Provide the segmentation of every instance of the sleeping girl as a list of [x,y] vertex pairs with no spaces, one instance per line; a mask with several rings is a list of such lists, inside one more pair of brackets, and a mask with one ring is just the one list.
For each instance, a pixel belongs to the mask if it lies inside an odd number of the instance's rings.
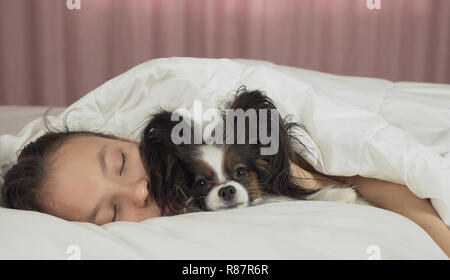
[[[18,156],[17,162],[5,175],[1,194],[2,204],[9,208],[36,211],[53,215],[69,221],[88,222],[101,225],[117,221],[139,222],[150,218],[180,214],[171,207],[171,203],[161,199],[157,186],[153,186],[144,166],[137,142],[112,135],[88,131],[71,131],[67,128],[63,131],[49,131],[41,137],[25,146]],[[376,179],[354,176],[346,178],[354,184],[357,191],[362,197],[373,205],[402,215],[412,220],[424,229],[442,249],[450,257],[450,232],[445,224],[440,218],[428,200],[418,198],[406,186]],[[317,190],[331,184],[343,184],[334,178],[320,173],[300,164],[291,163],[292,175],[298,178],[298,182],[304,189]],[[154,164],[148,167],[156,176],[167,177],[163,165]],[[160,183],[165,183],[161,178]]]

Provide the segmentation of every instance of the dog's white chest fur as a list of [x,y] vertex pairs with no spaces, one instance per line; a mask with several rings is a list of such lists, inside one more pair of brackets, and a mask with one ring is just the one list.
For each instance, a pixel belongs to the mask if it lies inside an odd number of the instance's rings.
[[358,197],[356,192],[353,188],[349,187],[339,187],[332,185],[326,187],[315,193],[307,197],[308,200],[332,201],[333,201],[349,203],[355,203]]

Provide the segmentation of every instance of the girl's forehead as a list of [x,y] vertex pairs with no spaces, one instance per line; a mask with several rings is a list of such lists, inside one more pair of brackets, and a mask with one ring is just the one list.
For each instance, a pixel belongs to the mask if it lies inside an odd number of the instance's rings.
[[79,139],[72,139],[60,147],[47,171],[47,178],[42,198],[47,207],[52,214],[70,220],[76,220],[77,215],[100,198],[100,186],[105,183],[105,179],[102,175],[97,158],[98,151],[102,145],[102,139],[91,139],[99,137],[76,137]]
[[72,137],[68,139],[59,147],[48,156],[47,163],[48,167],[52,168],[57,167],[63,167],[71,162],[72,160],[77,159],[83,160],[87,153],[91,153],[94,152],[96,147],[101,144],[101,140],[94,139],[98,137],[78,136],[76,137]]

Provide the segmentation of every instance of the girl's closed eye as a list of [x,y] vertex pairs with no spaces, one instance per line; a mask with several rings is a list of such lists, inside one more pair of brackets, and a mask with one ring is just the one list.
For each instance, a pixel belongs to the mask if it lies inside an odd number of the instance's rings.
[[125,168],[126,164],[126,155],[123,153],[121,153],[122,159],[122,165],[119,173],[120,175],[121,176]]
[[115,222],[117,218],[117,213],[118,205],[117,202],[114,206],[114,210],[113,215],[111,222]]

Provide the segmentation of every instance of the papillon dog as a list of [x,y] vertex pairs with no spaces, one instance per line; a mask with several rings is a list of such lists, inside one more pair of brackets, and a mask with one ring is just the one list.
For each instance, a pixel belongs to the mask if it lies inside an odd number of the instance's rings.
[[[298,153],[309,151],[295,135],[295,128],[306,129],[295,121],[289,122],[287,117],[282,119],[272,100],[259,90],[248,91],[245,87],[240,87],[232,101],[228,102],[217,118],[218,123],[207,137],[203,137],[200,143],[174,141],[174,137],[192,140],[195,125],[193,120],[185,117],[174,117],[174,111],[162,110],[152,115],[141,136],[140,149],[142,159],[150,180],[151,196],[161,209],[167,209],[174,214],[204,210],[210,211],[251,206],[282,197],[288,199],[307,199],[352,202],[356,201],[357,196],[355,191],[343,177],[327,176],[342,184],[331,184],[317,191],[302,187],[300,178],[296,178],[292,173],[292,164],[296,164],[308,171],[317,174],[313,167]],[[301,147],[303,151],[295,151],[294,145]],[[210,138],[221,140],[211,143]],[[238,119],[244,115],[243,121]],[[245,114],[235,114],[238,111]],[[253,115],[245,112],[253,112]]]

